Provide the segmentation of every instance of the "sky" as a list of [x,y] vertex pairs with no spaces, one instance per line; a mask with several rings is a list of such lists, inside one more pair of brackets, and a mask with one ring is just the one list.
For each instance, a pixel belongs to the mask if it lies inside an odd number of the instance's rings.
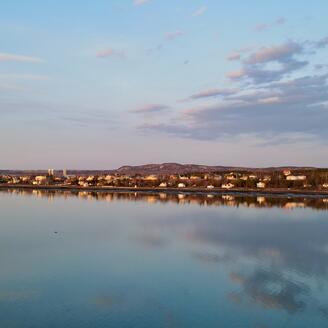
[[170,162],[259,167],[286,165],[328,166],[328,21],[325,14],[328,10],[328,2],[324,0],[287,0],[283,1],[237,0],[228,1],[214,0],[28,0],[1,0],[0,17],[0,169],[38,169],[43,168],[110,169],[125,165]]

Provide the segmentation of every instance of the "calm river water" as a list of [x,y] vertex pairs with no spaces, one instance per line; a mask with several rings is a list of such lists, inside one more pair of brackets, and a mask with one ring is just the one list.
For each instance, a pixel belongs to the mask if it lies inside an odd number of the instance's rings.
[[179,327],[197,328],[226,327],[279,328],[328,327],[328,199],[280,197],[221,195],[189,195],[46,192],[13,190],[0,192],[0,327],[46,328],[57,327],[75,328],[128,327],[138,328]]

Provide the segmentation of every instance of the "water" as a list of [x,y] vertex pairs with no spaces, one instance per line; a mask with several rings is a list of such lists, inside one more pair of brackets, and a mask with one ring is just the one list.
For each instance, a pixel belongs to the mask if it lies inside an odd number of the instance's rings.
[[86,193],[20,191],[0,191],[1,216],[0,221],[0,327],[22,327],[26,328],[61,327],[75,328],[94,327],[249,327],[259,328],[280,327],[328,327],[328,200],[319,198],[270,198],[262,196],[245,197],[233,195],[190,195]]

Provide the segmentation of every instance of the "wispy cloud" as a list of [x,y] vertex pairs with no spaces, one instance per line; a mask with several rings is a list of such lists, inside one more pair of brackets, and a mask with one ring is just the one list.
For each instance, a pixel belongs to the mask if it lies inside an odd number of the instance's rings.
[[254,64],[263,63],[273,61],[282,61],[296,54],[300,54],[303,50],[303,46],[301,44],[294,42],[288,42],[277,46],[263,47],[258,50],[250,55],[246,63]]
[[[226,89],[215,88],[202,91],[192,95],[187,99],[200,101],[191,108],[180,110],[175,117],[170,116],[166,121],[148,122],[138,127],[141,131],[152,133],[162,133],[172,136],[200,140],[231,139],[237,137],[248,137],[261,143],[284,144],[302,142],[328,142],[328,131],[325,126],[328,119],[328,72],[312,73],[306,71],[302,74],[301,69],[308,65],[315,71],[314,65],[309,65],[313,56],[321,49],[326,46],[326,38],[316,41],[296,42],[290,41],[277,45],[263,47],[247,52],[240,61],[241,69],[228,73],[231,82],[236,84],[236,88]],[[307,60],[300,60],[299,57],[306,57]],[[212,99],[210,103],[202,100]]]
[[22,91],[25,89],[18,86],[6,83],[4,83],[0,81],[0,90],[7,91]]
[[139,6],[144,4],[148,2],[150,2],[150,0],[134,0],[133,2],[135,6]]
[[281,135],[286,136],[278,143],[287,143],[289,138],[312,136],[326,141],[328,137],[326,126],[328,115],[325,105],[328,99],[327,75],[309,76],[284,82],[277,82],[266,87],[260,91],[256,89],[246,94],[242,91],[229,99],[229,102],[219,102],[210,106],[200,106],[187,111],[188,119],[177,117],[173,120],[159,123],[147,123],[139,128],[145,131],[160,133],[181,137],[202,140],[224,139],[238,136],[255,135],[263,141],[275,139]]
[[221,96],[227,96],[235,94],[238,91],[235,89],[222,89],[218,88],[216,89],[211,89],[200,92],[192,95],[189,99],[193,99],[194,100],[208,98],[213,98]]
[[270,29],[276,26],[282,25],[286,23],[286,19],[285,18],[281,16],[282,17],[278,17],[273,23],[263,23],[256,25],[254,29],[259,32],[265,31]]
[[131,111],[134,113],[141,114],[148,114],[161,112],[165,110],[169,109],[169,106],[161,104],[148,104],[146,105]]
[[[297,56],[304,55],[305,51],[304,44],[288,41],[286,43],[269,47],[262,47],[248,55],[242,62],[242,67],[239,71],[228,72],[227,77],[233,80],[244,78],[250,79],[255,83],[264,83],[272,81],[276,81],[285,76],[308,65],[308,61],[302,61],[296,58]],[[278,68],[268,68],[268,64],[278,63]]]
[[0,62],[18,62],[37,63],[42,63],[44,62],[41,58],[28,56],[23,55],[19,55],[6,53],[0,53]]
[[286,23],[286,19],[285,18],[281,16],[282,17],[277,18],[277,21],[276,19],[275,24],[280,25],[282,25]]
[[163,45],[161,44],[156,45],[158,46],[152,47],[147,49],[146,52],[147,55],[151,55],[157,52],[159,52],[163,49]]
[[318,48],[324,48],[328,46],[328,36],[324,38],[323,38],[316,42],[317,49]]
[[241,58],[241,54],[236,52],[234,53],[229,54],[227,58],[229,61],[233,61],[240,60]]
[[199,8],[191,15],[194,17],[202,16],[207,10],[208,9],[207,6],[203,6]]
[[170,32],[166,33],[165,37],[167,38],[165,39],[172,41],[179,37],[183,36],[184,34],[184,32],[180,30],[176,30],[178,31]]
[[243,69],[239,69],[241,70],[231,71],[233,72],[228,72],[226,75],[227,77],[233,80],[235,79],[239,79],[245,76],[246,75],[246,71]]
[[27,81],[44,81],[49,80],[49,76],[44,75],[30,74],[0,74],[0,80],[8,80]]
[[255,26],[255,30],[261,32],[259,31],[264,31],[269,29],[269,25],[267,24],[259,24]]
[[116,50],[112,48],[107,48],[107,49],[100,51],[97,53],[97,57],[100,58],[107,58],[109,57],[123,59],[126,57],[124,52],[120,50]]

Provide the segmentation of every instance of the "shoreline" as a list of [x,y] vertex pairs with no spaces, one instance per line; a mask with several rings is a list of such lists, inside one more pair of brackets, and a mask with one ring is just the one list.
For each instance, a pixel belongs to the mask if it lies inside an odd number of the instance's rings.
[[11,189],[45,190],[46,191],[68,191],[77,192],[81,191],[92,192],[132,192],[155,193],[182,194],[209,194],[216,195],[229,194],[252,195],[261,195],[284,196],[289,197],[295,196],[314,197],[328,197],[328,191],[292,189],[256,189],[234,188],[229,189],[217,188],[210,189],[204,188],[171,188],[149,187],[112,187],[104,186],[106,187],[94,186],[87,187],[68,185],[42,185],[0,184],[0,190]]

